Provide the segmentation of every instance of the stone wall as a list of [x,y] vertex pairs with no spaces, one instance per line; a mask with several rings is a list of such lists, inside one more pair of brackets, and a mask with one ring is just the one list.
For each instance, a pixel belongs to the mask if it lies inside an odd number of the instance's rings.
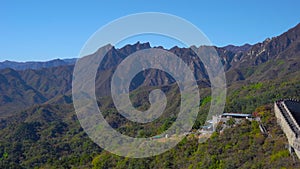
[[289,145],[295,150],[295,152],[299,159],[300,159],[300,128],[298,123],[296,122],[300,120],[299,119],[295,119],[289,109],[284,100],[282,100],[274,103],[274,109],[275,115],[277,119],[277,123],[280,125],[288,140]]

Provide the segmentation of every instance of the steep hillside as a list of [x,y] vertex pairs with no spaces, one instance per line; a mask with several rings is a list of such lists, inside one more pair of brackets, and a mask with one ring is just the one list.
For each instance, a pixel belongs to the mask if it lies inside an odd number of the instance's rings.
[[12,69],[3,69],[5,70],[1,70],[0,77],[0,109],[1,115],[9,115],[9,113],[20,110],[29,106],[31,106],[35,104],[39,104],[45,102],[47,99],[41,93],[25,82],[22,78],[19,73]]
[[73,67],[57,67],[55,68],[44,69],[38,70],[34,70],[16,71],[12,69],[6,69],[0,70],[0,96],[1,100],[0,105],[0,116],[6,116],[13,115],[13,113],[32,106],[36,104],[39,104],[47,102],[50,99],[62,94],[66,94],[71,88],[71,84]]

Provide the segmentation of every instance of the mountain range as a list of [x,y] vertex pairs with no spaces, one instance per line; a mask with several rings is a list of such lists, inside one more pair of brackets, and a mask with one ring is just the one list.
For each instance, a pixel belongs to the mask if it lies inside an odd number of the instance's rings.
[[[58,98],[56,97],[70,98],[71,92],[72,70],[77,59],[59,60],[60,59],[47,62],[32,62],[20,63],[7,61],[0,63],[0,116],[7,115],[35,104],[45,103]],[[300,23],[298,25],[279,36],[264,41],[253,45],[246,44],[242,46],[235,46],[231,45],[223,47],[215,47],[224,65],[228,85],[238,81],[247,83],[250,82],[258,82],[262,80],[269,80],[277,78],[284,78],[297,72],[299,68],[300,42]],[[96,82],[97,96],[109,96],[111,77],[118,64],[129,55],[139,50],[152,48],[149,43],[138,43],[131,45],[127,45],[119,49],[112,48],[107,54],[100,65],[98,73],[102,75],[97,77]],[[168,50],[175,54],[186,62],[194,73],[199,85],[205,87],[209,87],[209,79],[204,66],[200,59],[192,59],[195,54],[191,48],[180,48],[176,46]],[[134,89],[140,86],[158,86],[174,84],[174,79],[170,78],[165,72],[150,69],[139,74],[132,83],[132,88]]]
[[[138,160],[133,161],[109,155],[91,141],[79,124],[72,102],[72,75],[76,59],[54,60],[47,62],[29,62],[21,63],[8,61],[0,62],[0,168],[32,168],[36,167],[51,168],[90,168],[93,159],[93,164],[99,168],[111,168],[113,164],[121,165],[134,163],[135,168],[143,165],[150,161],[159,168],[166,168],[169,163],[174,163],[173,168],[187,168],[187,163],[198,163],[200,156],[204,166],[214,163],[219,164],[223,162],[230,168],[239,168],[246,164],[245,168],[272,168],[272,165],[300,167],[299,161],[286,165],[285,161],[292,162],[292,157],[288,156],[284,146],[286,142],[272,114],[271,104],[277,99],[288,97],[300,98],[300,23],[283,34],[253,45],[214,47],[218,54],[224,66],[228,89],[225,111],[230,112],[241,112],[245,113],[260,112],[263,120],[272,133],[272,137],[265,137],[259,132],[258,123],[242,124],[235,129],[225,131],[233,134],[231,139],[225,135],[213,136],[209,144],[198,144],[202,148],[206,148],[210,159],[197,151],[197,141],[191,139],[179,144],[176,152],[172,151],[150,159],[145,159],[147,162],[137,165]],[[104,107],[103,115],[110,125],[122,133],[141,137],[158,134],[172,124],[180,104],[175,81],[171,76],[164,72],[154,69],[147,69],[136,76],[131,83],[132,101],[137,108],[144,110],[149,106],[148,100],[149,90],[156,88],[162,88],[172,100],[167,106],[166,113],[153,124],[138,125],[127,121],[115,111],[110,95],[110,83],[113,73],[121,62],[129,55],[139,50],[152,48],[149,43],[138,43],[131,45],[127,45],[119,49],[113,47],[105,56],[99,67],[96,79],[96,94],[100,108]],[[198,117],[193,128],[197,129],[205,122],[210,100],[210,81],[204,65],[191,48],[181,48],[176,46],[168,50],[177,55],[189,66],[198,82],[201,98],[201,104]],[[219,144],[222,140],[228,142],[225,147]],[[166,160],[162,163],[158,162],[162,156]],[[262,157],[266,158],[264,164],[260,164]],[[186,156],[191,157],[188,162],[184,160]],[[244,158],[244,160],[233,160],[232,158]],[[224,160],[216,161],[217,157]],[[103,167],[103,161],[108,163]],[[175,166],[176,162],[181,163]]]

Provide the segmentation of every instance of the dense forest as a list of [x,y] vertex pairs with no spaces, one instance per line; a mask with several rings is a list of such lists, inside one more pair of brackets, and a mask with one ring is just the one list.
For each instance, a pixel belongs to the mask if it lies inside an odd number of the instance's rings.
[[[92,168],[205,168],[267,168],[271,165],[275,168],[287,167],[288,168],[294,168],[300,164],[295,155],[290,155],[286,147],[287,140],[277,123],[273,110],[273,100],[279,99],[283,96],[300,99],[296,96],[299,89],[300,80],[296,78],[295,81],[283,82],[279,80],[272,83],[268,81],[235,87],[233,91],[229,88],[226,110],[229,112],[243,112],[250,113],[257,112],[270,133],[268,136],[262,134],[259,129],[256,121],[251,122],[247,120],[220,133],[215,132],[207,142],[203,143],[198,142],[197,134],[190,135],[180,142],[175,148],[155,157],[140,159],[125,158],[114,155],[99,148],[96,144],[92,142],[80,126],[75,113],[71,104],[58,105],[54,104],[38,105],[20,113],[12,118],[6,120],[2,120],[0,133],[2,136],[0,142],[1,168]],[[139,137],[150,136],[158,134],[166,128],[173,122],[173,108],[167,110],[169,110],[162,119],[153,124],[138,125],[128,122],[120,117],[113,108],[107,109],[103,114],[111,125],[116,124],[115,128],[125,134]],[[203,98],[198,119],[194,126],[195,130],[205,123],[206,116],[200,112],[206,112],[210,104],[209,95]],[[138,92],[133,95],[139,95],[144,96],[146,92]],[[107,103],[105,105],[110,106],[109,99],[105,99]],[[204,88],[203,93],[208,92]],[[143,100],[137,99],[137,103]],[[174,92],[170,89],[170,93]]]

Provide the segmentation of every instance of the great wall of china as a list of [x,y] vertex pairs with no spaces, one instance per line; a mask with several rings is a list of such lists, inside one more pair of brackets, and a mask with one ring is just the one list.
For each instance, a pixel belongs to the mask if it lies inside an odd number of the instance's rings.
[[275,102],[274,105],[274,110],[277,120],[278,124],[280,125],[288,140],[290,152],[294,151],[300,160],[300,109],[300,102],[297,100],[290,99],[286,99],[284,100],[280,100]]

